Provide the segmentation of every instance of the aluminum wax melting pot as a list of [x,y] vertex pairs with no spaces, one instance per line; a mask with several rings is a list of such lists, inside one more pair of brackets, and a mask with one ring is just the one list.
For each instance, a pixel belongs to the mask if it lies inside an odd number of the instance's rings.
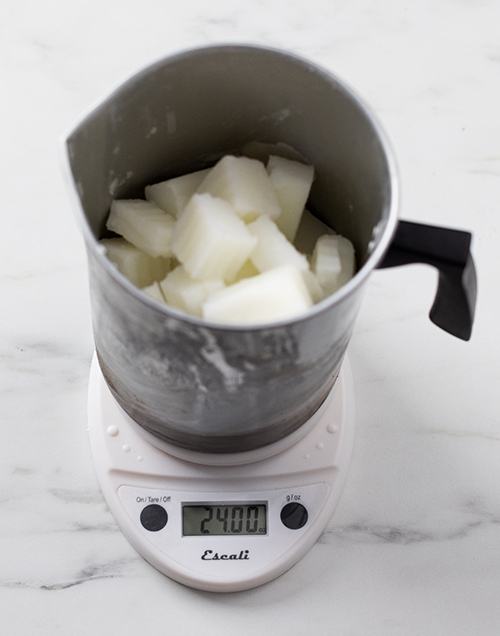
[[[118,87],[82,118],[65,139],[65,168],[87,247],[95,344],[101,371],[116,401],[141,427],[161,440],[188,449],[211,453],[233,453],[262,447],[284,438],[310,419],[328,395],[339,373],[368,277],[374,268],[413,262],[426,262],[440,269],[439,287],[430,318],[447,331],[465,340],[470,337],[475,303],[476,283],[468,233],[398,221],[398,181],[394,156],[376,119],[350,88],[330,73],[288,53],[258,47],[230,45],[198,49],[174,55],[149,66]],[[308,206],[318,218],[354,242],[358,271],[350,283],[301,317],[254,328],[209,323],[155,303],[121,275],[99,247],[112,199],[142,197],[145,185],[212,165],[223,154],[236,153],[250,141],[289,144],[314,166],[316,175]]]

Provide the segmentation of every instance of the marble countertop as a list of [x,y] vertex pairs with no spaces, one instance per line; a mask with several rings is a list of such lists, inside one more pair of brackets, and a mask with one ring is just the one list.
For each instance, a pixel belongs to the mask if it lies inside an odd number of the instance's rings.
[[[500,211],[500,6],[497,1],[424,0],[417,2],[247,0],[243,2],[184,0],[46,2],[3,0],[0,10],[0,136],[0,173],[2,180],[0,275],[0,415],[0,627],[9,636],[40,634],[170,634],[269,633],[353,636],[497,636],[500,623],[500,385],[498,318],[500,314],[500,253],[498,242]],[[436,272],[421,264],[373,273],[349,349],[356,388],[356,436],[352,463],[342,498],[322,538],[296,566],[273,582],[245,593],[214,594],[192,590],[167,579],[141,558],[122,535],[104,501],[94,472],[87,434],[86,395],[93,345],[83,242],[73,218],[58,161],[58,140],[67,127],[111,86],[152,60],[188,47],[217,42],[257,43],[293,51],[335,72],[357,90],[379,115],[396,151],[402,179],[402,218],[470,230],[479,283],[476,322],[471,340],[465,343],[440,331],[427,318],[436,287]]]

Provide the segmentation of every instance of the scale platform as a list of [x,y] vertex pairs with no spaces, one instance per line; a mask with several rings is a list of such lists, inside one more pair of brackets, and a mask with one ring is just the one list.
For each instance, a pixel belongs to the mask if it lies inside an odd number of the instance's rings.
[[108,389],[94,355],[89,381],[89,434],[96,473],[106,501],[118,525],[131,544],[150,564],[175,581],[197,589],[215,592],[232,592],[246,590],[266,583],[283,574],[304,556],[324,531],[339,500],[350,463],[354,438],[354,393],[349,361],[345,360],[340,374],[328,398],[312,418],[298,430],[284,439],[259,449],[235,454],[207,454],[187,450],[162,442],[142,429],[120,407]]

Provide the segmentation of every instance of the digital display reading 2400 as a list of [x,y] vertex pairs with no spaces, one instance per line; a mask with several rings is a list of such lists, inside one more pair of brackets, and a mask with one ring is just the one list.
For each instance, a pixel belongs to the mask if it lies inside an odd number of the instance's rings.
[[183,505],[183,536],[224,535],[265,535],[267,531],[266,518],[267,508],[265,504],[214,504]]

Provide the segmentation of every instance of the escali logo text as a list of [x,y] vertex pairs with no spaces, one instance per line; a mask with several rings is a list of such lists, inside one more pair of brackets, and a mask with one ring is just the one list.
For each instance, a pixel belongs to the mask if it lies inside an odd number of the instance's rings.
[[201,557],[202,560],[229,560],[233,561],[240,560],[249,560],[249,550],[244,550],[239,552],[239,554],[223,554],[219,555],[216,551],[215,553],[211,550],[205,550]]

